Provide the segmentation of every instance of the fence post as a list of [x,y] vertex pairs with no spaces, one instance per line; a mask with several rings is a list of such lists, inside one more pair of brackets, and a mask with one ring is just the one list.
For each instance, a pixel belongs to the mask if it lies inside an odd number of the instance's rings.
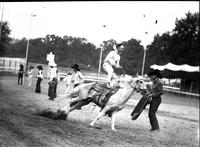
[[193,86],[193,82],[191,82],[190,88],[189,92],[192,93]]
[[5,68],[5,59],[3,59],[3,65]]
[[16,76],[17,70],[16,66],[17,68],[16,64],[17,66],[17,61],[15,61],[15,70],[14,71]]
[[11,60],[9,60],[9,70],[11,66]]

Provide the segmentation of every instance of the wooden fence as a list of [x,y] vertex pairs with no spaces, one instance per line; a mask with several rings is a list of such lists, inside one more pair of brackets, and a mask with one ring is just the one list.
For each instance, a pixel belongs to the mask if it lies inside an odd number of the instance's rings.
[[[3,72],[7,72],[11,74],[12,75],[17,75],[19,69],[19,65],[21,64],[25,65],[25,59],[17,58],[0,58],[0,71]],[[175,87],[168,86],[164,85],[164,90],[167,92],[180,95],[192,97],[196,97],[199,98],[199,94],[187,92],[182,91],[181,92],[179,88]],[[97,73],[92,73],[83,70],[82,72],[85,76],[86,82],[97,81],[102,82],[106,82],[106,76],[105,74],[101,74],[101,75],[98,80],[98,78]],[[62,78],[66,77],[68,72],[72,69],[70,68],[58,67],[59,75],[58,73],[59,79]],[[28,64],[29,66],[31,65],[35,67],[39,66],[37,65],[42,65],[44,70],[44,78],[47,78],[48,76],[48,68],[49,68],[47,64],[30,63]],[[34,70],[33,76],[36,77],[37,73],[36,74],[37,70]]]

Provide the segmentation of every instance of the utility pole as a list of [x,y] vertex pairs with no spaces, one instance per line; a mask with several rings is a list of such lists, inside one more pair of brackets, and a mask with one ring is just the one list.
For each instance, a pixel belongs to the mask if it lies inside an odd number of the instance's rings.
[[2,9],[1,11],[1,6],[0,4],[1,16],[0,29],[0,40],[1,42],[1,38],[2,34],[1,36],[2,32],[3,20],[4,6],[4,4],[2,4]]
[[31,23],[32,17],[35,17],[37,15],[31,14],[30,17],[29,24],[28,37],[26,51],[26,56],[25,61],[26,59],[25,66],[25,71],[27,71],[28,67],[28,57],[29,45],[30,35],[31,27]]
[[[98,76],[98,83],[99,81],[99,80],[101,69],[102,56],[103,48],[104,47],[100,46],[100,50],[101,48],[100,53],[100,58],[99,63]],[[107,25],[103,25],[103,28],[107,27],[105,26]]]

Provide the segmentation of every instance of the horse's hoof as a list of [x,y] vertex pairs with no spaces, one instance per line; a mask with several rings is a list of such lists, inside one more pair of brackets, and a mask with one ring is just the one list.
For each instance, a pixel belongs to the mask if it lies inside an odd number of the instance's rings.
[[88,125],[89,128],[93,128],[93,126],[92,125]]
[[89,128],[101,129],[101,127],[95,127],[92,125],[88,125]]
[[90,127],[94,127],[94,124],[92,123],[89,124]]
[[112,131],[119,131],[117,129],[113,128],[112,127]]

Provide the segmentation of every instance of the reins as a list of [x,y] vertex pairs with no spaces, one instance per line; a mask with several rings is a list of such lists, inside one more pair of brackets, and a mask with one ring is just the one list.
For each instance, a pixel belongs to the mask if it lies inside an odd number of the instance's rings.
[[138,83],[138,82],[137,80],[135,86],[132,86],[132,85],[128,83],[133,89],[134,91],[135,89],[138,93],[139,91],[136,87],[136,86]]

